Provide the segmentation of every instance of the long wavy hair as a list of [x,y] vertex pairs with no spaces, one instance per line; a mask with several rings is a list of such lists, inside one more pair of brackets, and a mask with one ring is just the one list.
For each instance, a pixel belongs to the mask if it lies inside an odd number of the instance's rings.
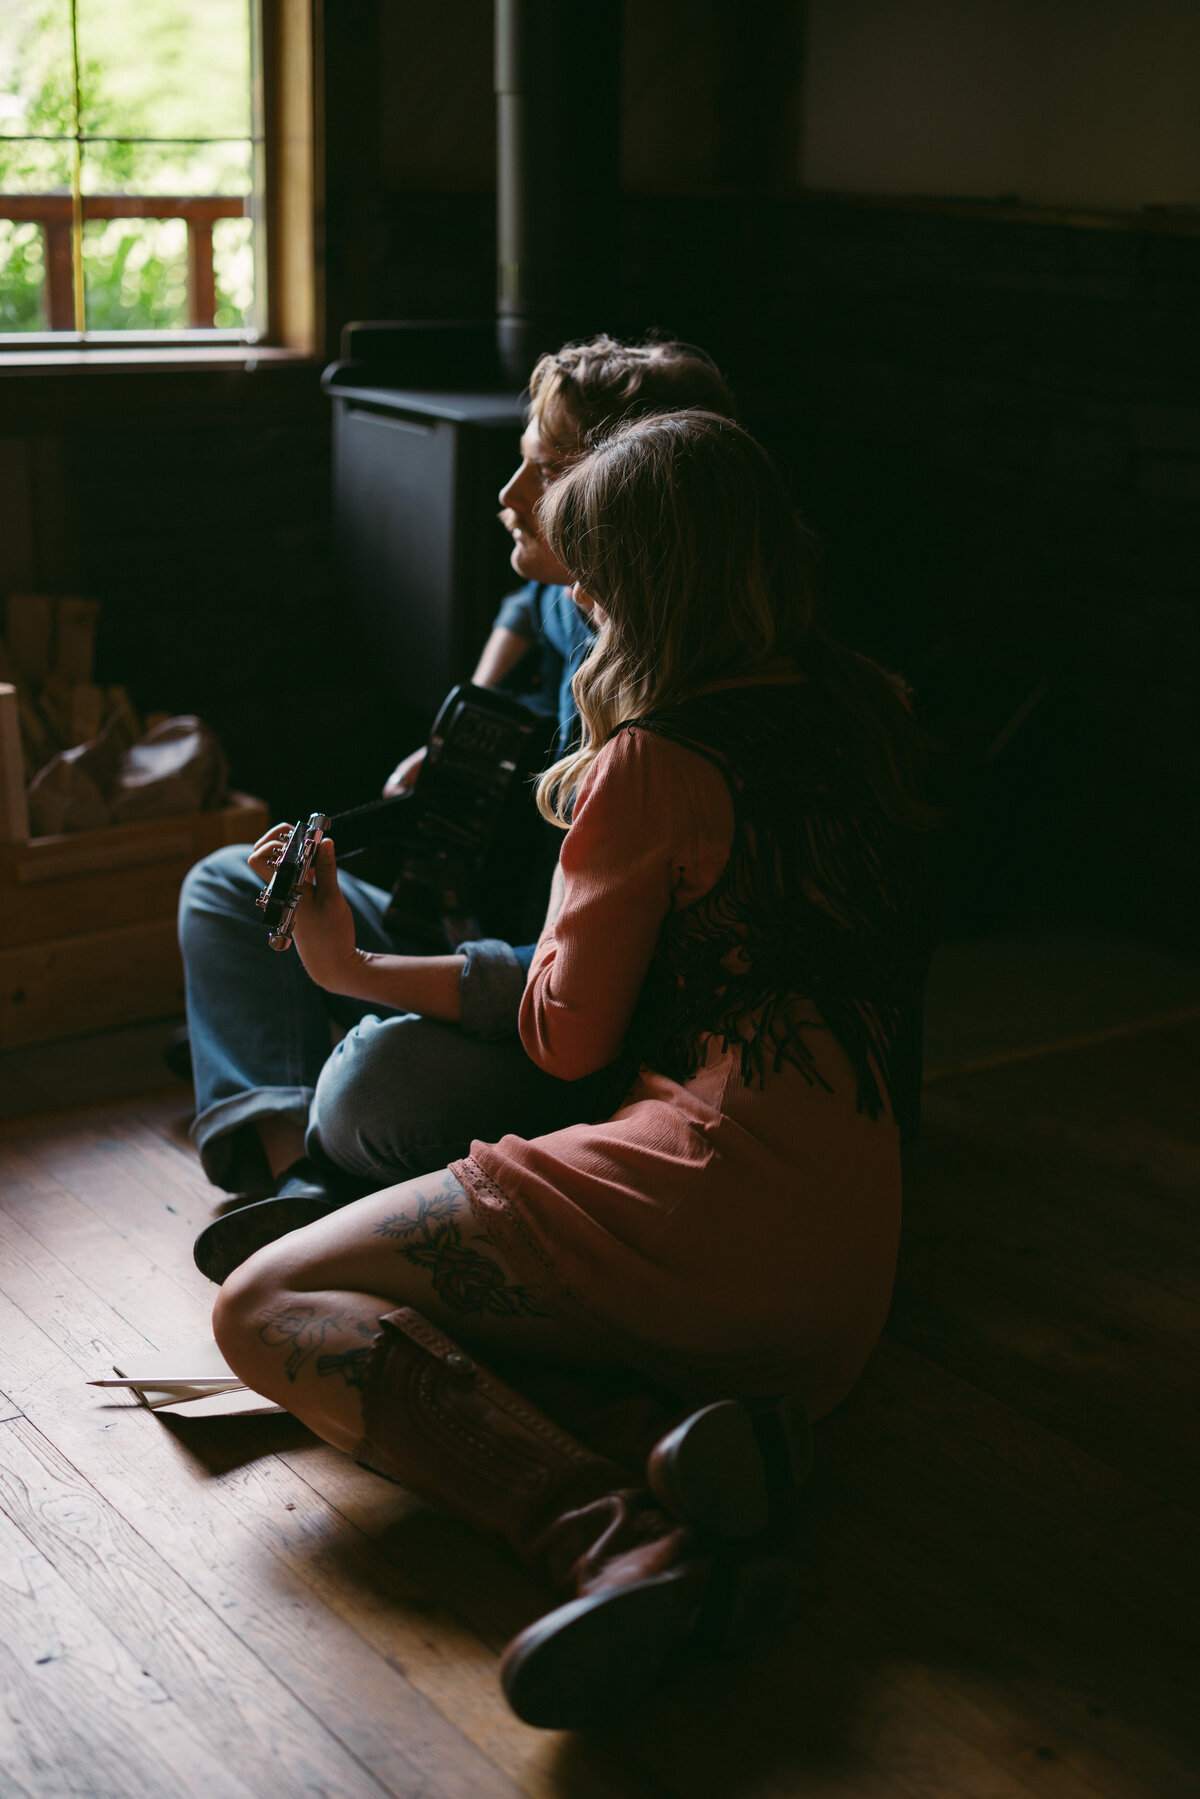
[[754,675],[788,658],[850,710],[863,771],[888,815],[919,826],[933,821],[918,795],[926,741],[913,719],[904,682],[827,637],[816,622],[813,581],[815,538],[797,514],[784,481],[768,454],[744,429],[717,413],[693,409],[633,420],[607,436],[549,489],[540,502],[539,525],[554,554],[604,612],[595,643],[574,678],[573,691],[582,726],[581,744],[542,774],[536,800],[544,817],[565,828],[584,775],[617,727],[678,701],[714,682]]

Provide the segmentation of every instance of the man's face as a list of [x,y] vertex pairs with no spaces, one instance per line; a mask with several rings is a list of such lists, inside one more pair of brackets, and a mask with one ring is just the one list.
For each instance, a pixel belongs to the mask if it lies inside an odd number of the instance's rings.
[[550,584],[569,584],[570,576],[541,537],[536,516],[537,503],[553,481],[565,472],[575,458],[554,448],[543,440],[536,421],[531,421],[523,433],[520,444],[521,463],[500,492],[501,520],[514,539],[510,565],[522,578]]

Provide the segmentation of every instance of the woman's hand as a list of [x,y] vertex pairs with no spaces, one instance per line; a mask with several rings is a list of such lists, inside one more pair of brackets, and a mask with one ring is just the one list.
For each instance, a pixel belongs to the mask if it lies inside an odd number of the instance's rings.
[[[354,918],[338,884],[334,842],[328,837],[318,847],[293,921],[292,935],[306,971],[317,985],[336,993],[348,993],[361,961],[356,949]],[[294,827],[287,823],[274,826],[256,843],[248,859],[250,868],[266,886],[271,881]]]
[[293,939],[306,971],[315,984],[332,993],[349,994],[355,990],[362,960],[356,948],[354,917],[338,883],[334,841],[327,837],[319,844],[293,923]]
[[[462,954],[409,956],[360,950],[356,947],[354,917],[338,883],[334,841],[326,837],[319,846],[292,925],[293,940],[307,974],[323,990],[453,1024],[462,1021],[461,984],[465,958]],[[248,862],[259,878],[268,883],[293,827],[286,824],[273,827],[254,847]]]

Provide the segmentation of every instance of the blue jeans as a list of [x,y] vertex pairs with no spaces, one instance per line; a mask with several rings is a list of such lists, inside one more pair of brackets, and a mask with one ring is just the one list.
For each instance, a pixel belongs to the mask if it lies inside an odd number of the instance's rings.
[[[232,1193],[268,1192],[269,1180],[254,1124],[270,1116],[289,1119],[305,1130],[308,1153],[376,1187],[431,1170],[467,1153],[472,1138],[493,1142],[507,1132],[535,1136],[590,1116],[593,1081],[566,1083],[545,1074],[526,1056],[515,1030],[525,971],[511,947],[491,938],[464,946],[463,1024],[452,1026],[328,994],[309,980],[294,946],[282,953],[272,950],[255,900],[261,884],[247,866],[248,844],[216,851],[192,868],[182,886],[179,917],[197,1106],[191,1133],[210,1181]],[[388,893],[341,871],[338,879],[354,916],[358,947],[373,951],[405,952],[384,922]],[[339,1026],[347,1034],[330,1050]]]

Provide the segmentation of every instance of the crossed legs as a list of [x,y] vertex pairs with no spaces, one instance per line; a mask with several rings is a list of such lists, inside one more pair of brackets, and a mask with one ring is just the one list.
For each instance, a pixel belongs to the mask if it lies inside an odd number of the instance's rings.
[[598,1360],[576,1329],[551,1315],[536,1293],[523,1285],[475,1220],[459,1182],[445,1169],[377,1192],[265,1247],[236,1269],[219,1292],[212,1317],[217,1341],[231,1367],[252,1389],[278,1402],[336,1447],[352,1453],[363,1436],[362,1398],[366,1364],[383,1315],[409,1305],[464,1345],[486,1354],[583,1368]]
[[[458,1181],[446,1169],[377,1193],[265,1247],[233,1273],[217,1297],[213,1328],[229,1363],[253,1389],[277,1400],[330,1442],[420,1495],[442,1503],[515,1551],[531,1569],[572,1597],[520,1632],[501,1657],[501,1684],[516,1714],[530,1724],[561,1729],[594,1724],[638,1701],[689,1644],[738,1647],[786,1613],[796,1580],[762,1533],[769,1514],[771,1471],[748,1415],[729,1403],[701,1409],[658,1440],[646,1469],[644,1453],[615,1461],[565,1431],[526,1397],[472,1358],[497,1353],[585,1369],[590,1358],[578,1332],[550,1314],[479,1228]],[[757,1536],[762,1547],[742,1554],[715,1539]],[[716,1538],[705,1526],[715,1493],[720,1517]]]

